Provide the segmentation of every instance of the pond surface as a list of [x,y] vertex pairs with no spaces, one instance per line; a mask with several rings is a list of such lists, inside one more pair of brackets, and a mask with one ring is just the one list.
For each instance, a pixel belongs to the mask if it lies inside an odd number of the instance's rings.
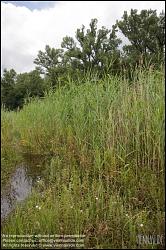
[[15,171],[12,175],[10,180],[6,187],[4,187],[1,193],[1,220],[3,221],[14,209],[18,203],[20,203],[26,199],[30,194],[34,185],[35,185],[36,181],[36,180],[41,178],[41,168],[37,169],[39,171],[32,171],[31,167],[24,163],[16,167]]

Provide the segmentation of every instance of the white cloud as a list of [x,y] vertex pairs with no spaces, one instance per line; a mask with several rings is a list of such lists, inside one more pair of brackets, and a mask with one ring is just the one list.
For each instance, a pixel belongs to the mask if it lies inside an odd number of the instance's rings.
[[69,35],[74,37],[76,29],[80,27],[83,23],[87,28],[92,18],[97,18],[99,21],[99,28],[103,25],[109,28],[116,22],[116,19],[120,19],[122,17],[124,10],[130,10],[131,8],[135,8],[139,10],[144,9],[157,9],[160,13],[164,7],[164,1],[101,1],[86,1],[55,1],[54,7],[48,9],[36,10],[36,9],[32,11],[25,7],[15,6],[10,3],[6,4],[1,1],[1,37],[2,67],[13,68],[18,72],[31,71],[35,66],[33,62],[39,50],[44,50],[46,43],[53,47],[59,47],[64,36]]

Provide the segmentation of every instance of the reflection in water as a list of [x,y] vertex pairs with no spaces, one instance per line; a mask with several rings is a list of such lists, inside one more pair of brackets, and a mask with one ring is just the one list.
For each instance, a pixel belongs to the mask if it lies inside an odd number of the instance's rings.
[[11,178],[9,182],[9,185],[5,187],[7,188],[1,193],[1,218],[2,220],[6,218],[9,214],[16,206],[16,204],[26,199],[31,192],[32,191],[32,187],[35,186],[36,180],[39,180],[43,175],[42,173],[45,168],[45,160],[46,162],[45,156],[39,155],[33,155],[27,154],[23,156],[27,162],[20,165],[19,165]]
[[32,185],[32,177],[27,174],[27,169],[24,165],[20,165],[22,166],[19,166],[12,177],[10,181],[10,185],[4,193],[2,193],[1,198],[1,218],[2,220],[6,218],[9,213],[14,209],[18,201],[19,202],[20,202],[27,198],[27,196],[31,193]]

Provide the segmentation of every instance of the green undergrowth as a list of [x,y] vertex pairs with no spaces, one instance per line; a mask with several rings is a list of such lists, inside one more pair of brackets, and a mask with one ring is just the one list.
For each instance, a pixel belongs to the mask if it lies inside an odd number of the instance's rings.
[[[3,234],[85,234],[85,248],[111,248],[116,249],[135,248],[164,248],[164,245],[145,244],[139,245],[138,235],[164,235],[165,206],[164,195],[164,128],[165,124],[164,109],[164,73],[160,71],[153,71],[137,70],[132,84],[118,76],[114,77],[107,75],[101,80],[94,82],[89,79],[83,84],[69,82],[66,86],[58,88],[55,92],[50,92],[43,100],[36,99],[27,105],[19,112],[10,112],[2,111],[2,157],[8,160],[24,153],[37,157],[43,156],[49,159],[45,165],[44,178],[38,183],[36,188],[26,202],[18,206],[5,222],[2,228]],[[6,165],[4,161],[3,170]]]

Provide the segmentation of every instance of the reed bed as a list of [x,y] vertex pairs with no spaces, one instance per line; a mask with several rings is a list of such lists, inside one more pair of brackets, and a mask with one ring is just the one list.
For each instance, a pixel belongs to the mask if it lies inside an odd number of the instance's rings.
[[[121,249],[130,248],[134,249],[147,248],[164,248],[164,245],[155,245],[149,244],[139,245],[138,235],[164,235],[165,231],[164,226],[165,215],[164,184],[164,164],[165,160],[164,149],[165,107],[164,99],[165,91],[163,71],[139,70],[135,71],[132,83],[122,77],[105,75],[102,79],[93,81],[89,76],[83,84],[69,80],[65,86],[59,87],[55,92],[51,91],[42,99],[35,99],[18,112],[10,112],[2,111],[2,152],[3,158],[13,158],[12,153],[17,156],[26,153],[34,155],[44,155],[49,158],[45,164],[44,181],[38,184],[31,196],[22,206],[18,206],[2,227],[2,233],[9,234],[85,234],[85,248],[96,248]],[[41,209],[36,209],[37,204]]]

